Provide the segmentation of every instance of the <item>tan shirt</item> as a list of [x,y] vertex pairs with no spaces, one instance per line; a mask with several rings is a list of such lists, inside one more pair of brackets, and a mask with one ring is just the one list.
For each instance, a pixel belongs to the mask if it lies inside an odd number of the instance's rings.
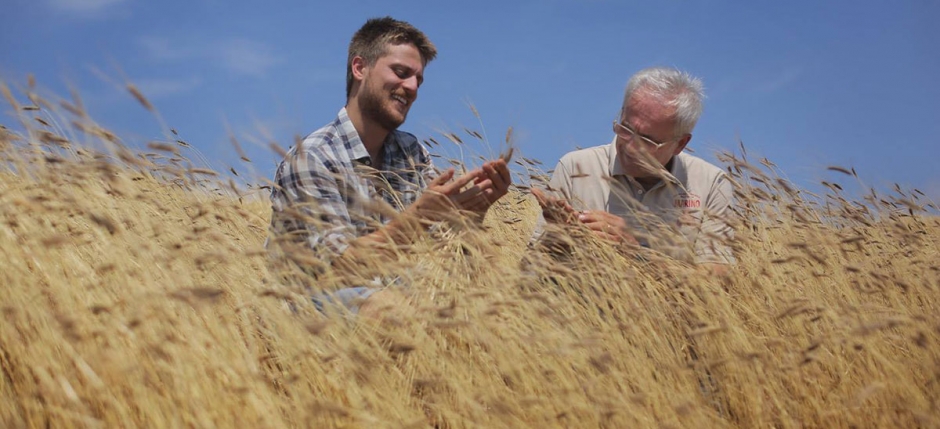
[[733,195],[732,183],[721,169],[697,157],[684,153],[677,155],[671,163],[670,173],[677,179],[676,183],[661,181],[648,190],[624,173],[621,165],[617,160],[615,143],[569,152],[560,160],[553,173],[550,184],[556,196],[568,197],[575,210],[603,210],[625,219],[635,237],[641,244],[679,259],[701,263],[734,263],[734,258],[727,243],[733,238],[733,229],[727,224],[727,218],[732,215],[731,207]]

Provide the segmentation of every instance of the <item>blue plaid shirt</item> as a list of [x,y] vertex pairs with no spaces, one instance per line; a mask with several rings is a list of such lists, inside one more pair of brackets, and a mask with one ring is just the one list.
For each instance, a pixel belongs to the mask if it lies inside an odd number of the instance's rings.
[[429,154],[414,135],[395,130],[386,137],[383,147],[384,164],[381,172],[374,169],[369,155],[344,107],[334,121],[306,137],[302,143],[292,148],[277,169],[274,187],[271,194],[272,208],[272,230],[276,238],[288,234],[291,241],[301,242],[314,251],[340,254],[346,249],[350,240],[370,233],[389,220],[390,210],[401,211],[413,203],[435,173]]

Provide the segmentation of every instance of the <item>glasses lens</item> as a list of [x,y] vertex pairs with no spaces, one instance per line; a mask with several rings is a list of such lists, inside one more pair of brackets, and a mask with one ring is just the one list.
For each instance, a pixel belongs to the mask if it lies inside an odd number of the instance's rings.
[[634,134],[632,130],[619,123],[615,121],[613,124],[613,127],[615,134],[624,139],[628,140],[634,137]]
[[652,140],[646,137],[639,135],[632,129],[628,126],[614,120],[613,126],[615,134],[626,141],[630,141],[636,136],[646,144],[655,148],[661,147],[664,143],[660,143]]
[[647,144],[655,148],[657,148],[661,146],[663,144],[654,141],[648,138],[644,137],[641,136],[641,139]]

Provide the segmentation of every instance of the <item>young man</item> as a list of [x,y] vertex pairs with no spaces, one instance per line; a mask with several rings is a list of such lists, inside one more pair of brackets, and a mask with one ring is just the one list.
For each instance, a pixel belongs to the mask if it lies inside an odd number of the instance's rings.
[[555,196],[532,189],[542,207],[545,220],[552,223],[581,222],[603,239],[648,247],[680,259],[691,260],[718,274],[724,274],[727,266],[735,261],[727,242],[733,238],[733,230],[726,221],[731,214],[732,184],[721,169],[683,151],[691,139],[693,129],[702,111],[703,88],[700,80],[686,73],[670,68],[650,68],[638,72],[628,82],[620,115],[613,125],[615,137],[611,144],[570,152],[564,156],[554,170],[550,184]]
[[[456,216],[462,211],[483,215],[494,202],[508,192],[510,176],[505,160],[496,160],[453,180],[453,168],[437,175],[425,149],[412,134],[396,130],[403,124],[423,82],[425,66],[436,57],[436,48],[423,33],[408,23],[387,17],[368,20],[354,35],[349,46],[347,66],[347,102],[333,121],[305,138],[300,144],[290,150],[278,168],[271,197],[273,209],[271,247],[279,251],[277,258],[290,261],[309,273],[316,273],[318,262],[357,272],[388,260],[401,245],[409,243],[421,230],[431,223]],[[312,297],[318,306],[337,300],[351,310],[365,313],[384,304],[400,301],[400,297],[378,284],[320,292]]]

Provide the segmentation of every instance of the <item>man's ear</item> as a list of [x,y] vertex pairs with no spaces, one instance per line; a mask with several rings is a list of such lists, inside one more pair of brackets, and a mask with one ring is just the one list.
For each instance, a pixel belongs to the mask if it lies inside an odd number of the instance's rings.
[[368,65],[364,58],[359,56],[355,56],[352,61],[352,72],[354,79],[361,82],[364,78],[365,73],[368,67]]
[[679,141],[674,151],[673,156],[675,156],[682,152],[690,141],[693,135],[689,134],[685,134]]

